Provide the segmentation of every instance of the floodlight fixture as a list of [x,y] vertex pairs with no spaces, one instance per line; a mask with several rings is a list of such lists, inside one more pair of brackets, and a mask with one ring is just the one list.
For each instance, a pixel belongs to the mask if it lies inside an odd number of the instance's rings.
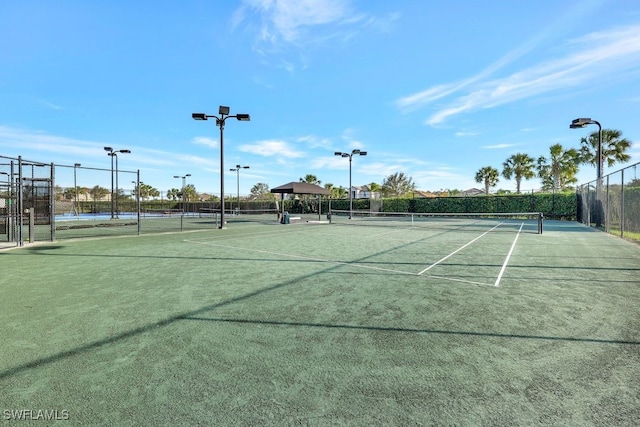
[[237,114],[236,117],[238,121],[250,121],[250,115],[248,114]]
[[579,127],[584,127],[589,124],[593,124],[594,121],[590,118],[579,118],[572,120],[570,127],[576,128]]
[[227,106],[219,106],[219,114],[222,115],[229,115],[230,111],[230,108]]
[[203,113],[192,113],[192,118],[195,120],[207,120],[207,115]]

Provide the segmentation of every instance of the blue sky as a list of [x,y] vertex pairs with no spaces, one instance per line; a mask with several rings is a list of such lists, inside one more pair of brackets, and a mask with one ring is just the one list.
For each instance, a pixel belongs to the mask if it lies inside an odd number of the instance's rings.
[[[576,130],[568,129],[572,118],[590,117],[601,122],[604,128],[619,129],[632,143],[630,164],[640,161],[640,2],[633,0],[586,0],[488,1],[268,0],[224,1],[202,0],[95,0],[26,0],[0,2],[0,156],[22,157],[35,161],[109,169],[110,163],[103,146],[133,151],[119,156],[120,170],[140,170],[141,180],[163,191],[181,186],[173,176],[191,174],[188,180],[199,192],[220,193],[219,130],[214,121],[193,121],[191,112],[217,113],[219,104],[231,107],[231,113],[250,113],[251,122],[227,121],[224,136],[225,193],[236,194],[237,174],[227,170],[237,164],[251,166],[240,174],[240,193],[245,194],[259,181],[274,187],[314,173],[322,183],[349,186],[349,161],[335,156],[334,151],[367,150],[367,157],[353,157],[353,185],[380,182],[395,172],[405,172],[421,190],[464,189],[482,186],[474,181],[475,172],[486,165],[500,169],[505,159],[519,151],[535,157],[546,155],[551,144],[574,147],[597,126]],[[579,176],[582,183],[595,178],[595,168],[583,165]],[[63,171],[56,174],[57,185],[73,186],[72,175]],[[109,186],[106,173],[101,175],[81,184]],[[515,181],[501,178],[496,188],[515,190]],[[538,178],[521,184],[524,190],[539,188]],[[617,165],[604,171],[609,173],[625,165]]]

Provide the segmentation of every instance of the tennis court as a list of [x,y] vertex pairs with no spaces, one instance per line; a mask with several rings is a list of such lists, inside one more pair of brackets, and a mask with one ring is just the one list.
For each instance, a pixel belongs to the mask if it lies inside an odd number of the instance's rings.
[[432,219],[421,221],[345,219],[334,215],[331,224],[305,222],[317,215],[286,226],[274,221],[229,221],[227,228],[127,236],[72,239],[30,245],[0,252],[2,271],[1,299],[0,398],[3,423],[24,426],[24,419],[44,425],[600,425],[640,425],[640,246],[573,222],[545,221],[542,235],[533,218]]

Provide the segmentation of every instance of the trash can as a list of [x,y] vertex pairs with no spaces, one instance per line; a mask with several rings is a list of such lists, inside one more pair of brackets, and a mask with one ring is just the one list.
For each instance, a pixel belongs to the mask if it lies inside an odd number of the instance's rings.
[[282,218],[281,223],[284,224],[290,224],[290,214],[286,211],[285,211]]

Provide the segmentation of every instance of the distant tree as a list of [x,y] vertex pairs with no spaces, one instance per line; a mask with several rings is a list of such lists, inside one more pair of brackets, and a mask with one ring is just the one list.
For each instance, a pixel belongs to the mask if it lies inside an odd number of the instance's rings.
[[578,165],[580,162],[580,157],[577,149],[564,149],[561,144],[555,144],[550,147],[550,155],[548,159],[544,156],[540,156],[537,161],[538,176],[542,179],[542,186],[544,190],[550,190],[561,191],[569,188],[570,184],[577,183],[576,175],[578,171]]
[[63,200],[65,197],[63,188],[57,185],[54,188],[55,199],[58,200]]
[[251,197],[252,199],[261,200],[272,198],[272,193],[270,193],[269,186],[265,183],[259,182],[252,187],[250,191]]
[[140,183],[140,197],[144,200],[146,200],[152,197],[158,197],[160,196],[160,192],[154,187],[150,185],[142,183]]
[[187,202],[197,200],[198,198],[198,194],[194,185],[195,184],[187,184],[184,188],[184,193],[183,195],[181,191],[180,198],[183,200]]
[[73,188],[74,187],[64,188],[63,196],[65,200],[74,200],[76,196],[76,194],[80,194],[79,192],[80,188],[79,187]]
[[337,187],[336,188],[333,184],[329,183],[324,185],[324,188],[330,191],[330,198],[335,199],[347,198],[348,196],[348,190],[342,187],[343,186]]
[[534,159],[528,155],[523,153],[516,153],[508,158],[503,164],[503,168],[502,175],[507,179],[511,179],[512,175],[516,181],[516,193],[520,194],[521,182],[523,178],[527,180],[535,177],[534,167],[535,169]]
[[381,189],[382,194],[385,196],[393,196],[397,197],[407,195],[415,191],[415,185],[412,178],[408,176],[403,172],[398,172],[396,173],[384,178]]
[[175,201],[179,199],[180,197],[180,190],[176,188],[171,188],[173,189],[168,190],[166,195],[167,197],[167,199]]
[[371,182],[368,186],[372,194],[375,193],[380,193],[382,189],[382,186],[379,184],[375,182]]
[[487,166],[482,168],[476,173],[475,178],[476,182],[484,184],[485,191],[485,195],[489,195],[489,191],[490,187],[494,187],[499,180],[499,171],[491,166]]
[[312,184],[319,185],[322,183],[321,182],[316,176],[311,174],[307,174],[304,178],[300,178],[299,182],[309,183]]
[[99,186],[100,185],[95,185],[89,192],[89,193],[93,199],[94,200],[100,200],[102,199],[111,192],[107,189]]
[[[607,167],[611,167],[618,163],[623,163],[630,160],[630,155],[626,154],[631,145],[630,141],[622,137],[622,131],[610,129],[602,129],[602,152],[603,162]],[[588,138],[581,138],[580,159],[581,163],[590,164],[597,168],[597,150],[599,139],[598,131],[590,134]]]

